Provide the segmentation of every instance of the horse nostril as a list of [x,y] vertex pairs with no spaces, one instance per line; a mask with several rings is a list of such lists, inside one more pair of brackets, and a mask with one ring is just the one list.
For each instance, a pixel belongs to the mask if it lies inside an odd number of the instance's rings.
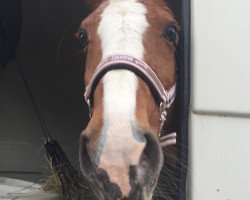
[[94,166],[93,165],[90,158],[87,148],[87,144],[89,143],[89,139],[83,134],[82,133],[80,140],[80,153],[79,151],[80,159],[79,157],[80,161],[80,164],[82,173],[88,178],[90,178],[90,177],[93,173]]
[[158,173],[160,170],[162,166],[163,154],[159,143],[157,139],[153,134],[147,133],[144,135],[146,139],[146,145],[142,154],[139,166],[144,172],[144,174],[153,173]]

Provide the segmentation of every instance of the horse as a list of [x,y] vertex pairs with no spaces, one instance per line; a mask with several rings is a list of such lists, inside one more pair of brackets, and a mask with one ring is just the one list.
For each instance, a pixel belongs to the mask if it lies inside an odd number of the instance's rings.
[[[176,135],[172,134],[162,137],[164,121],[170,122],[174,112],[170,112],[175,96],[176,70],[175,52],[178,39],[179,26],[172,12],[164,0],[93,0],[88,4],[92,12],[81,22],[77,35],[84,50],[85,62],[85,70],[84,79],[86,86],[85,99],[89,105],[90,120],[86,128],[81,134],[80,138],[79,157],[81,171],[90,183],[98,200],[151,200],[163,165],[163,154],[161,146],[174,144]],[[166,140],[161,142],[161,138]]]

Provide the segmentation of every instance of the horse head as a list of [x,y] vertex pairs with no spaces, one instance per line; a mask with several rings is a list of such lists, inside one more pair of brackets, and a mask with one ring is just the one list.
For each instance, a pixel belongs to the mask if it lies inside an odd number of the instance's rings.
[[[81,134],[80,143],[80,160],[81,170],[85,177],[90,181],[98,199],[103,200],[129,199],[134,200],[151,200],[163,163],[163,155],[159,141],[159,136],[161,128],[161,122],[159,118],[161,114],[160,101],[155,93],[157,93],[145,74],[138,70],[130,66],[137,62],[149,66],[158,79],[165,90],[171,90],[175,84],[175,48],[178,38],[178,26],[171,11],[163,0],[101,0],[91,2],[93,10],[91,14],[81,22],[78,34],[86,55],[85,84],[91,86],[91,92],[87,95],[91,112],[91,118],[87,127]],[[102,73],[97,72],[104,64],[108,65]],[[95,81],[92,80],[95,74]]]

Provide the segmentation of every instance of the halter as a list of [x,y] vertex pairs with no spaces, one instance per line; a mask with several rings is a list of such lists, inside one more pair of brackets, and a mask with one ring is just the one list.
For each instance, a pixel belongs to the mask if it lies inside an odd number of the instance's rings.
[[84,97],[89,107],[89,113],[91,118],[92,112],[92,108],[91,104],[93,96],[93,93],[97,85],[100,80],[104,75],[106,73],[111,70],[122,69],[126,69],[131,71],[135,73],[141,77],[148,85],[155,97],[157,102],[159,102],[160,114],[161,127],[160,128],[160,142],[162,146],[172,145],[176,143],[176,133],[172,133],[164,136],[161,136],[162,129],[167,115],[167,109],[171,106],[174,101],[176,94],[176,83],[167,91],[163,86],[161,82],[157,76],[151,68],[143,61],[130,55],[124,54],[115,54],[110,56],[109,56],[100,62],[92,76],[89,85],[86,86]]

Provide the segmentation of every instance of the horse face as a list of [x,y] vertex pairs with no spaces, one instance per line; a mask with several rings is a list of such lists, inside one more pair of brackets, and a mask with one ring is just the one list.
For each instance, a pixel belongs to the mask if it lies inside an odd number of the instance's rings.
[[[158,140],[160,130],[159,111],[159,106],[156,102],[147,84],[138,76],[129,70],[119,69],[107,72],[102,78],[96,87],[93,96],[92,109],[92,117],[87,127],[80,136],[80,162],[82,172],[90,182],[99,199],[115,200],[120,199],[143,200],[151,200],[163,162],[162,152]],[[167,90],[175,84],[175,71],[174,44],[176,40],[176,23],[171,12],[166,6],[164,2],[147,0],[108,0],[100,3],[93,12],[83,21],[79,30],[80,37],[86,40],[83,44],[89,43],[85,50],[86,58],[85,83],[88,84],[99,62],[111,54],[123,53],[131,55],[146,62],[155,72]]]

